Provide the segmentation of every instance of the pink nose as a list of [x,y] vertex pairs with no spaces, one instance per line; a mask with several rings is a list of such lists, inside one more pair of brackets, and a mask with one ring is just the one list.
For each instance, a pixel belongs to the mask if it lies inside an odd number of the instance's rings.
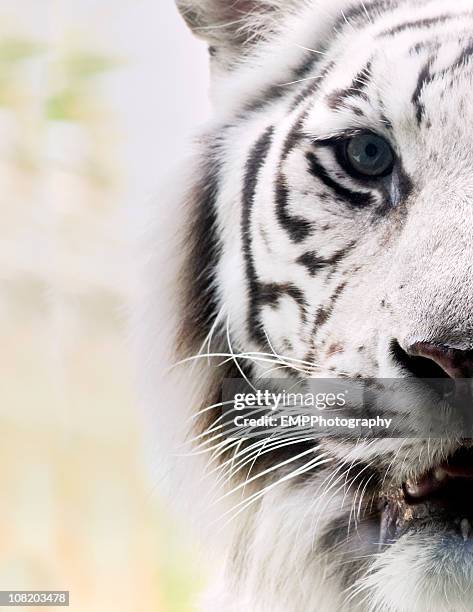
[[468,378],[473,377],[473,350],[460,350],[443,345],[425,342],[419,342],[412,345],[407,349],[407,353],[412,357],[427,359],[432,361],[444,371],[450,378]]

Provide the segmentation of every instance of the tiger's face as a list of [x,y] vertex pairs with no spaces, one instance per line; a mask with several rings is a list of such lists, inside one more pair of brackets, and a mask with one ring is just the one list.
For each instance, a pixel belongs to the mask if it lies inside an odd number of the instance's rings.
[[[183,0],[180,7],[193,29],[211,41],[216,119],[201,142],[186,229],[186,253],[183,264],[181,355],[189,358],[215,337],[239,355],[269,354],[268,346],[305,376],[364,378],[432,377],[471,377],[473,373],[473,138],[473,1],[393,0],[310,2]],[[413,611],[470,610],[473,587],[472,487],[473,457],[468,440],[383,440],[338,444],[322,440],[312,450],[331,461],[304,471],[307,443],[283,449],[249,452],[241,470],[233,470],[230,496],[255,496],[236,499],[240,523],[230,539],[224,591],[214,609],[260,611],[405,610]],[[267,374],[268,365],[256,359],[241,365],[249,377]],[[201,381],[203,405],[209,407],[216,367],[206,383]],[[264,476],[252,478],[248,472],[264,453]],[[204,429],[215,423],[206,409]],[[221,454],[221,463],[228,469],[228,455]]]

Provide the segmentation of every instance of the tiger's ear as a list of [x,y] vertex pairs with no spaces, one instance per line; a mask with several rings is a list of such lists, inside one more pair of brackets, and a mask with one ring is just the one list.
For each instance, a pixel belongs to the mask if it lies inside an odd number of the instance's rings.
[[178,8],[188,25],[195,35],[206,40],[215,54],[218,61],[222,63],[232,64],[238,57],[244,56],[257,41],[267,38],[276,31],[277,27],[283,16],[287,14],[303,3],[303,0],[176,0]]

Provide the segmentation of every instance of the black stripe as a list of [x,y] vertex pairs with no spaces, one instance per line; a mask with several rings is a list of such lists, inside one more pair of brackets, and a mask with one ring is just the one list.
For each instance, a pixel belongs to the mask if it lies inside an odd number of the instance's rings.
[[289,154],[301,139],[301,127],[308,112],[304,110],[286,138],[282,151],[278,174],[276,180],[276,190],[275,194],[276,206],[276,215],[281,227],[287,231],[291,240],[296,243],[302,242],[309,236],[312,230],[312,226],[311,222],[304,218],[296,215],[291,215],[289,211],[289,192],[286,179],[282,169],[284,162]]
[[[354,92],[351,91],[350,88],[345,89],[338,89],[334,91],[327,95],[326,100],[327,104],[331,110],[335,110],[336,111],[344,107],[347,100],[354,96]],[[366,93],[364,98],[367,99]]]
[[348,104],[347,109],[357,116],[361,117],[365,117],[365,115],[362,109],[353,105],[349,105]]
[[352,206],[356,208],[372,205],[374,201],[373,196],[368,193],[353,191],[350,189],[341,185],[332,179],[328,174],[325,168],[322,166],[314,152],[310,151],[306,153],[306,158],[309,163],[309,170],[314,176],[320,180],[338,196],[342,198]]
[[246,164],[244,184],[242,198],[242,240],[248,286],[249,309],[248,320],[248,332],[249,336],[264,342],[264,335],[260,325],[259,316],[259,299],[260,287],[256,272],[252,250],[251,225],[251,217],[259,174],[264,164],[270,149],[275,126],[269,126],[259,138],[251,150]]
[[390,119],[388,119],[386,115],[382,112],[379,117],[380,121],[387,130],[392,131],[393,129],[393,125]]
[[433,61],[431,57],[424,66],[420,72],[417,82],[416,88],[412,96],[412,103],[416,110],[416,119],[419,126],[422,120],[425,109],[423,102],[421,100],[423,90],[427,83],[431,82],[432,76],[430,71]]
[[335,266],[343,260],[353,248],[356,242],[352,242],[329,257],[322,257],[313,251],[305,253],[297,259],[297,263],[306,267],[311,276],[315,276],[320,271],[329,266]]
[[247,118],[248,114],[253,112],[262,110],[269,104],[287,95],[287,91],[282,87],[273,85],[268,87],[263,91],[252,99],[252,100],[245,104],[240,114],[243,118]]
[[289,192],[286,184],[286,180],[282,172],[280,172],[277,179],[276,186],[276,212],[279,223],[288,233],[291,240],[296,243],[302,242],[311,234],[312,228],[312,224],[305,218],[293,215],[288,212],[288,200]]
[[182,276],[182,285],[185,291],[184,296],[181,324],[176,341],[176,352],[185,355],[195,352],[195,347],[200,346],[209,333],[218,310],[218,300],[216,287],[214,282],[221,246],[217,227],[216,200],[219,189],[220,159],[219,138],[215,138],[205,145],[201,157],[200,179],[191,189],[188,198],[192,205],[188,226],[183,242],[183,248],[186,254],[185,265]]
[[272,283],[268,284],[260,284],[258,295],[258,302],[261,307],[267,305],[275,307],[283,296],[289,296],[299,305],[302,322],[306,322],[308,304],[301,289],[300,289],[291,283],[280,284],[276,283]]
[[300,92],[296,96],[289,108],[289,112],[293,111],[297,108],[309,97],[315,94],[320,88],[324,81],[331,72],[336,65],[336,63],[330,60],[325,66],[320,73],[321,74],[315,76],[313,81],[311,80],[308,85],[306,84]]
[[314,321],[312,326],[311,341],[311,348],[305,357],[305,361],[311,362],[315,362],[317,357],[316,342],[316,336],[321,327],[328,321],[334,309],[335,305],[347,286],[347,281],[344,281],[336,287],[334,292],[331,297],[328,305],[319,307],[315,313]]
[[396,2],[393,0],[372,0],[374,1],[365,0],[365,3],[356,2],[353,3],[353,7],[344,11],[342,15],[338,18],[334,24],[334,30],[339,30],[354,24],[358,26],[366,25],[370,25],[374,19],[380,17],[382,13],[391,12],[399,6],[403,2]]
[[471,42],[470,42],[465,49],[461,52],[459,56],[452,66],[444,72],[447,72],[456,68],[459,67],[464,64],[466,60],[471,58],[473,54],[473,43]]
[[425,106],[421,98],[426,86],[432,82],[436,78],[441,78],[447,75],[456,69],[462,67],[468,59],[470,59],[473,55],[473,42],[470,41],[466,47],[461,52],[452,65],[437,72],[432,72],[432,67],[436,58],[431,56],[420,72],[415,90],[412,96],[412,102],[416,110],[416,116],[417,122],[420,126],[425,113]]
[[412,55],[418,55],[425,51],[428,51],[432,53],[438,51],[441,45],[436,36],[431,38],[431,39],[418,42],[410,47],[409,52]]
[[368,96],[365,91],[370,82],[371,72],[371,59],[364,68],[357,73],[349,87],[345,89],[338,89],[334,91],[327,96],[327,105],[333,110],[337,110],[344,106],[344,103],[351,98],[361,97],[365,100],[369,100]]
[[377,37],[393,36],[406,30],[429,28],[435,25],[444,23],[450,20],[458,18],[467,15],[471,15],[471,13],[462,12],[456,15],[446,14],[440,15],[435,17],[427,18],[405,22],[402,23],[380,32]]
[[312,336],[315,337],[316,332],[327,322],[333,312],[335,305],[345,289],[348,281],[343,281],[335,290],[333,295],[331,297],[328,306],[319,307],[316,313],[314,321],[313,328]]

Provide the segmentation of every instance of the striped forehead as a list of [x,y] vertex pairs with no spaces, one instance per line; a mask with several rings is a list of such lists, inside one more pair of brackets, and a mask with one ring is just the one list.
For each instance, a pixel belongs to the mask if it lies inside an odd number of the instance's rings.
[[469,98],[473,76],[473,37],[470,30],[466,29],[465,18],[473,22],[473,11],[458,19],[448,20],[442,15],[430,21],[423,20],[403,22],[387,30],[382,27],[373,25],[350,37],[350,42],[344,41],[343,51],[338,56],[336,61],[331,63],[325,74],[313,75],[321,81],[303,121],[303,131],[310,136],[323,138],[352,129],[371,129],[389,136],[388,132],[394,127],[411,128],[420,126],[422,118],[429,114],[428,106],[433,104],[438,115],[442,106],[455,118],[455,104],[445,96],[445,90],[455,91],[457,105],[465,106],[465,97]]

